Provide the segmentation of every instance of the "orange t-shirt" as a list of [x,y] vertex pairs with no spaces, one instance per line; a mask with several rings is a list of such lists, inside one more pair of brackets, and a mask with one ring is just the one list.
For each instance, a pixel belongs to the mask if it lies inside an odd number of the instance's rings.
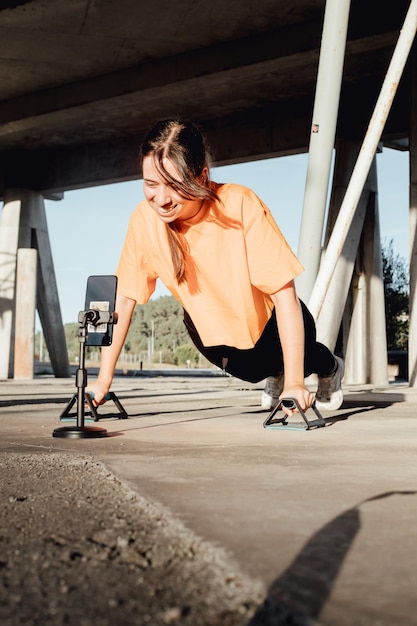
[[182,231],[189,245],[186,261],[186,280],[179,285],[175,279],[166,232],[166,227],[146,201],[141,202],[131,217],[117,272],[119,293],[142,304],[147,302],[154,291],[158,277],[188,312],[205,346],[225,345],[243,349],[251,349],[260,336],[271,314],[273,304],[269,295],[275,293],[304,270],[283,236],[267,207],[250,189],[236,184],[213,184],[221,202],[205,201],[198,223],[183,224]]

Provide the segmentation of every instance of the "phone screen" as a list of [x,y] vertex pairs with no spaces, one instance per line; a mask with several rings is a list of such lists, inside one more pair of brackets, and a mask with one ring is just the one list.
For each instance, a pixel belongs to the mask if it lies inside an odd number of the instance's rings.
[[[117,277],[112,275],[104,275],[100,276],[90,276],[87,281],[85,304],[85,311],[92,309],[114,313],[115,305],[117,286]],[[86,346],[107,346],[112,343],[113,329],[113,324],[103,323],[95,325],[91,323],[87,325],[87,333]]]

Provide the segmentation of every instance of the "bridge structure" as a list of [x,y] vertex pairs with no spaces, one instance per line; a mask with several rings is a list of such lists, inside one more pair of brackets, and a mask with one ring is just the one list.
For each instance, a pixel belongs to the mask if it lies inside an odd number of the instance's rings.
[[33,377],[33,344],[35,309],[39,314],[55,376],[68,376],[69,370],[43,199],[60,199],[67,190],[141,178],[138,150],[143,133],[156,119],[179,115],[196,120],[207,134],[216,166],[307,152],[309,156],[298,255],[307,269],[296,285],[300,294],[309,305],[317,321],[319,338],[333,349],[338,341],[345,355],[347,382],[381,384],[387,381],[387,357],[378,209],[378,190],[375,154],[385,146],[410,152],[410,320],[409,385],[417,385],[416,306],[417,139],[416,54],[414,43],[417,19],[417,0],[392,2],[348,0],[212,0],[208,3],[190,0],[139,2],[132,0],[1,0],[0,111],[0,196],[3,201],[0,223],[0,379]]

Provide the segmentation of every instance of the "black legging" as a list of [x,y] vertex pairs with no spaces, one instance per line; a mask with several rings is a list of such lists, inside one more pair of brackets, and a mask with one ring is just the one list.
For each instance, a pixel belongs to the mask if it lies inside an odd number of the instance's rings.
[[[209,361],[237,378],[254,383],[258,382],[269,376],[274,376],[283,372],[283,358],[282,349],[277,327],[275,308],[261,336],[253,348],[245,350],[227,346],[216,346],[208,347],[204,346],[198,333],[188,313],[184,309],[184,323],[195,346]],[[313,373],[324,376],[329,374],[334,369],[335,361],[334,357],[327,347],[316,341],[316,330],[314,320],[306,306],[301,301],[305,332],[305,351],[304,370],[305,378]]]

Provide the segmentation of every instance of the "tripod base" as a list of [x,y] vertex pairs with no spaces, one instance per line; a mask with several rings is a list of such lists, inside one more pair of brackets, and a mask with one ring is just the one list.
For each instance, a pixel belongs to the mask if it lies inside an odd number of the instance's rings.
[[73,425],[75,426],[69,426],[57,428],[53,431],[53,437],[64,438],[78,439],[83,438],[95,438],[106,437],[108,433],[107,433],[106,429],[97,427],[82,427]]
[[[98,409],[93,402],[94,394],[85,392],[85,400],[89,408],[89,412],[83,414],[88,414],[92,416],[95,422],[102,418],[110,418],[127,419],[128,415],[118,398],[114,392],[109,392],[105,399],[106,401],[110,400],[114,403],[118,410],[118,412],[110,412],[102,414],[99,414]],[[64,411],[61,413],[60,419],[77,417],[78,407],[76,412],[71,413],[71,409],[78,400],[78,394],[75,394],[68,404]]]
[[[90,308],[88,310],[80,312],[78,320],[80,325],[78,336],[79,342],[79,366],[76,373],[76,384],[77,392],[73,397],[64,411],[61,415],[61,419],[65,417],[71,416],[70,411],[74,404],[78,401],[76,414],[77,424],[73,426],[68,426],[57,428],[53,431],[53,437],[77,439],[86,438],[102,438],[107,436],[107,432],[105,429],[96,427],[86,427],[84,423],[85,419],[85,401],[89,406],[96,422],[99,418],[91,397],[85,391],[87,384],[87,372],[85,368],[85,349],[88,338],[87,328],[90,323],[95,327],[99,324],[104,324],[109,334],[109,326],[117,322],[117,314]],[[119,410],[118,418],[126,418],[127,414],[115,395],[112,393],[111,398]],[[86,300],[91,301],[104,301],[108,298],[90,294],[90,298],[86,296]],[[110,345],[112,336],[108,335],[105,344],[103,337],[100,345]],[[112,277],[114,280],[117,283],[116,277]]]

